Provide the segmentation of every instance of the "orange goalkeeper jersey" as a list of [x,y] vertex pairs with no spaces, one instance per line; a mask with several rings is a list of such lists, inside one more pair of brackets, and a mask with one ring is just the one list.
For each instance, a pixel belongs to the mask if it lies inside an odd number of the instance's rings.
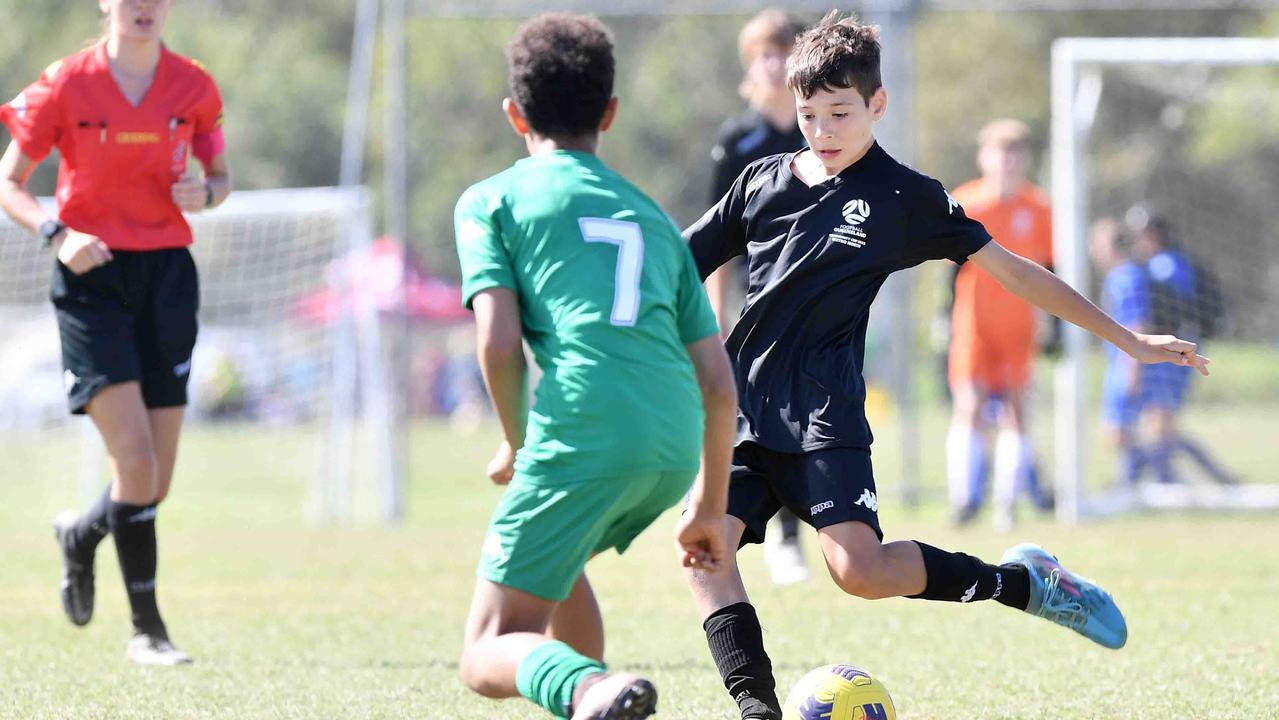
[[[1004,288],[997,280],[973,263],[967,263],[960,268],[956,281],[952,323],[953,343],[1033,345],[1035,337],[1035,317],[1031,305]],[[952,193],[968,216],[981,222],[994,239],[1009,251],[1048,267],[1052,261],[1051,213],[1046,195],[1037,187],[1026,183],[1012,198],[1001,199],[992,184],[978,178],[959,187]]]

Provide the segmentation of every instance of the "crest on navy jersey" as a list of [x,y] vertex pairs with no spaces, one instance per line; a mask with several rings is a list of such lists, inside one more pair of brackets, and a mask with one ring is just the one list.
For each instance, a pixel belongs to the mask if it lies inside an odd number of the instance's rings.
[[828,236],[828,241],[842,244],[859,249],[866,244],[867,235],[861,226],[868,218],[871,212],[869,203],[863,199],[854,199],[849,201],[842,207],[841,212],[845,224],[837,225]]
[[868,202],[862,199],[854,199],[846,203],[842,209],[842,214],[846,222],[852,225],[859,225],[865,221],[869,216],[870,212],[870,207]]

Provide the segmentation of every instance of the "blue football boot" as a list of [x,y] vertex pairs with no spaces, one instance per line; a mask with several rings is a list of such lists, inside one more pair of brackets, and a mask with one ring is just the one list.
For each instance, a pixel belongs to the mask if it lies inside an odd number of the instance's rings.
[[1107,648],[1120,649],[1127,641],[1127,627],[1123,615],[1109,594],[1093,581],[1078,575],[1062,567],[1056,558],[1037,545],[1025,543],[1007,549],[1001,560],[1001,564],[1018,563],[1028,568],[1030,577],[1030,600],[1026,612],[1067,627]]

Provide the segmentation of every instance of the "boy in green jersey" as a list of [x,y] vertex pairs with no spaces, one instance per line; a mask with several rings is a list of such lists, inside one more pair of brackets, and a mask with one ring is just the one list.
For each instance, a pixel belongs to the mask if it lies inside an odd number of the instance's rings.
[[[679,231],[654,202],[595,157],[599,133],[609,128],[617,110],[611,35],[596,19],[587,16],[543,15],[520,27],[507,48],[511,95],[502,105],[513,130],[525,139],[530,157],[468,189],[457,204],[455,221],[465,303],[476,313],[479,361],[505,436],[487,470],[493,482],[508,485],[484,541],[460,669],[467,686],[488,698],[525,697],[559,717],[576,720],[645,718],[656,711],[656,691],[649,681],[631,673],[608,673],[603,663],[603,623],[583,566],[592,555],[611,549],[623,551],[641,531],[688,494],[688,510],[680,519],[676,537],[684,566],[715,570],[724,555],[721,528],[736,415],[736,389],[714,317],[688,248]],[[524,339],[544,372],[526,418],[524,410]]]

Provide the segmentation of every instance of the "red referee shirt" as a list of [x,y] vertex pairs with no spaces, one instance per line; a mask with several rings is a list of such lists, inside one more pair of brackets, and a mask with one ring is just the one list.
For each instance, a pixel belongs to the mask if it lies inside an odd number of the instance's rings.
[[214,81],[197,63],[163,48],[153,82],[138,107],[129,103],[110,74],[105,41],[51,65],[39,79],[6,105],[0,105],[0,117],[25,155],[40,162],[55,145],[62,154],[56,192],[60,219],[72,229],[100,237],[112,250],[150,250],[189,246],[193,238],[188,224],[171,197],[171,186],[184,175],[194,136],[213,133],[221,122],[222,102]]

